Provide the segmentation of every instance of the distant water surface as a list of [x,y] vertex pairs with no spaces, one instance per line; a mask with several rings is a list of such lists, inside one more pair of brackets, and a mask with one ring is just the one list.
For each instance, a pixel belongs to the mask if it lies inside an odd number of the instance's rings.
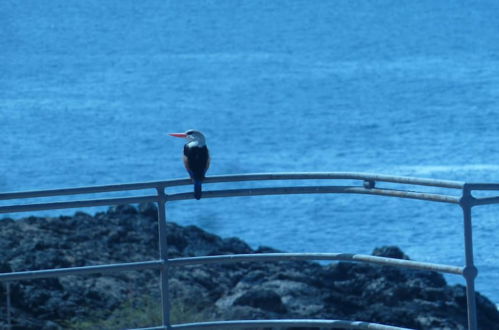
[[[497,18],[498,1],[467,2],[403,1],[232,1],[84,1],[22,2],[5,0],[0,3],[0,115],[2,135],[0,188],[2,192],[170,179],[186,176],[181,161],[182,141],[167,137],[166,133],[195,127],[206,133],[213,160],[209,174],[302,171],[356,171],[466,181],[499,182],[499,26]],[[375,246],[397,244],[414,260],[463,265],[463,236],[461,212],[457,206],[369,196],[301,195],[203,200],[172,203],[168,208],[168,218],[181,224],[195,224],[220,235],[241,237],[253,246],[266,245],[289,251],[316,251],[370,253]],[[477,282],[478,290],[499,302],[499,226],[498,205],[475,209],[475,256],[480,272]],[[461,282],[449,276],[451,283]]]

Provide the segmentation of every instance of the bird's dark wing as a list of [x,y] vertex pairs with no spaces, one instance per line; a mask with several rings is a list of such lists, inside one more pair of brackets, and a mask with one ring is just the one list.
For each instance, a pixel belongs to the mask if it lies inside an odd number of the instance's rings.
[[184,164],[187,170],[191,176],[194,180],[203,180],[206,172],[208,168],[210,160],[208,148],[206,146],[200,147],[190,147],[186,145],[184,147]]

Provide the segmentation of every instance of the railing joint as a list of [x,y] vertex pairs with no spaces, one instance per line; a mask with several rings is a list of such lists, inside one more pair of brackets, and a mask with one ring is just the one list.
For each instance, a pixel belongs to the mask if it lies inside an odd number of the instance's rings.
[[473,265],[471,266],[465,266],[463,269],[463,276],[467,279],[472,279],[474,280],[478,275],[478,268]]
[[166,194],[165,189],[165,187],[161,186],[157,186],[159,187],[156,187],[157,192],[159,201],[161,203],[166,203],[168,200],[168,194]]
[[462,190],[462,195],[459,200],[459,205],[463,208],[469,207],[470,208],[474,206],[475,206],[477,199],[472,195],[471,190],[468,184],[465,183]]
[[376,181],[374,180],[364,180],[363,184],[364,188],[369,189],[373,189],[375,187]]

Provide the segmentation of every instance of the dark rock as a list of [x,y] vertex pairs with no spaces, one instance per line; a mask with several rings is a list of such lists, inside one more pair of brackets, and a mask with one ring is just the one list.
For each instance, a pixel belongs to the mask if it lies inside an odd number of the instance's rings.
[[[170,269],[170,291],[172,299],[183,303],[210,319],[301,318],[344,319],[375,322],[421,329],[466,329],[466,292],[463,286],[448,286],[442,274],[360,263],[340,262],[325,265],[303,261],[249,262],[176,267]],[[79,211],[72,217],[45,218],[31,217],[15,221],[0,220],[0,272],[17,271],[151,260],[158,259],[158,232],[156,204],[141,204],[137,209],[131,206],[118,206],[92,216]],[[146,294],[158,297],[158,271],[139,271],[64,277],[10,282],[11,312],[14,329],[62,329],[64,320],[81,321],[91,318],[98,310],[104,318],[125,301]],[[250,253],[269,253],[282,252],[269,247],[261,247],[255,250],[238,238],[221,238],[194,226],[183,227],[167,221],[168,254],[170,258],[176,257]],[[477,294],[478,318],[481,329],[499,330],[499,313],[494,304],[482,295]],[[409,259],[397,246],[375,248],[374,255],[392,258]],[[0,284],[0,328],[6,328],[6,287]]]
[[122,214],[129,214],[134,215],[138,213],[136,208],[134,206],[130,205],[119,205],[111,207],[108,211],[108,213],[113,214],[111,213]]
[[271,247],[264,246],[260,246],[255,252],[256,253],[277,253],[282,252],[282,251],[275,249]]
[[15,221],[11,218],[4,218],[0,220],[0,227],[3,226],[11,226],[13,225]]
[[251,289],[235,300],[233,304],[236,305],[249,306],[261,309],[267,311],[278,313],[285,313],[286,309],[282,302],[281,298],[278,294],[271,290],[263,289]]
[[393,246],[382,246],[384,247],[379,247],[374,249],[372,255],[374,256],[387,257],[389,258],[404,259],[408,260],[410,258],[402,252],[399,247]]
[[[10,266],[7,262],[4,262],[0,263],[0,273],[5,273],[12,272],[12,270]],[[0,221],[1,223],[1,219]]]
[[140,203],[138,209],[139,213],[143,215],[151,218],[155,220],[157,220],[158,216],[158,210],[156,204],[151,202],[147,202],[149,203]]
[[[74,215],[74,218],[78,219],[82,218],[86,219],[87,218],[91,218],[91,215],[87,213],[80,211],[76,211]],[[68,220],[71,218],[69,217],[59,217],[64,220]]]
[[220,248],[216,251],[218,255],[219,254],[246,254],[253,253],[253,251],[248,244],[238,238],[231,237],[233,238],[227,238],[222,240]]

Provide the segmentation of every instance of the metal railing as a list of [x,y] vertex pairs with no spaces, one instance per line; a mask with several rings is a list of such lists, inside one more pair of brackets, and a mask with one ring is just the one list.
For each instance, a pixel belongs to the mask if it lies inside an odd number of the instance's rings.
[[[241,329],[249,327],[306,327],[368,329],[404,329],[396,327],[366,322],[335,320],[248,320],[190,323],[174,325],[170,324],[170,305],[168,283],[168,268],[189,265],[251,261],[315,260],[338,260],[370,263],[423,270],[429,270],[464,276],[466,283],[468,328],[472,330],[477,330],[477,320],[475,290],[475,279],[478,271],[473,262],[472,217],[471,210],[473,206],[499,203],[499,196],[476,198],[470,193],[474,190],[499,190],[499,184],[473,183],[347,172],[332,172],[328,173],[279,173],[226,175],[207,177],[205,184],[228,182],[283,180],[344,180],[355,181],[355,185],[320,185],[208,190],[203,192],[203,198],[288,194],[368,194],[455,204],[462,208],[464,224],[465,266],[455,266],[356,254],[336,253],[274,253],[227,255],[169,259],[167,255],[166,203],[194,198],[191,191],[167,194],[165,190],[169,187],[191,185],[191,179],[182,179],[162,181],[75,188],[6,193],[0,194],[0,200],[18,200],[35,198],[154,189],[156,193],[152,195],[141,195],[132,197],[91,199],[83,200],[9,205],[0,207],[0,213],[7,213],[114,205],[150,202],[157,203],[158,209],[160,259],[137,262],[4,273],[0,273],[0,281],[10,281],[98,273],[150,269],[160,270],[160,276],[162,311],[162,325],[148,329]],[[422,186],[452,189],[459,195],[425,192],[419,191]],[[379,183],[397,184],[397,188],[379,188]],[[418,191],[408,189],[419,186]]]

